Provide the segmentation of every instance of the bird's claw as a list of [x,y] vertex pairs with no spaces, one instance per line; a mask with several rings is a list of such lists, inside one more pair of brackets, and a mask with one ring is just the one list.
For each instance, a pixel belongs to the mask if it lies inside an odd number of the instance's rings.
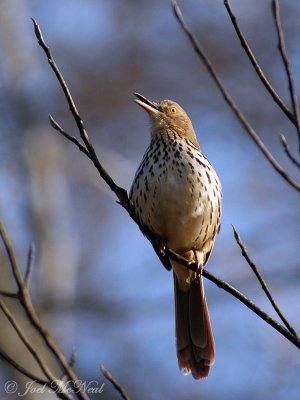
[[162,257],[166,256],[165,255],[166,247],[166,242],[165,240],[160,238],[158,241],[158,254]]

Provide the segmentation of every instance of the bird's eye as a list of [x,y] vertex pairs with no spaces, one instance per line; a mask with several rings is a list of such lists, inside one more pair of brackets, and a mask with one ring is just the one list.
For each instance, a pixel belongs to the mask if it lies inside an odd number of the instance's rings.
[[176,109],[175,107],[170,107],[169,111],[170,111],[171,114],[175,114],[177,110]]

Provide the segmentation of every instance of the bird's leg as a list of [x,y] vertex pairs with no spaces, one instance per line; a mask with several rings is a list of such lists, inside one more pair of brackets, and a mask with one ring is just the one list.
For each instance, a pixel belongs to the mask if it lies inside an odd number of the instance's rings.
[[196,277],[198,277],[202,274],[203,266],[199,261],[197,252],[194,248],[193,251],[195,258],[194,263],[195,263],[197,268]]

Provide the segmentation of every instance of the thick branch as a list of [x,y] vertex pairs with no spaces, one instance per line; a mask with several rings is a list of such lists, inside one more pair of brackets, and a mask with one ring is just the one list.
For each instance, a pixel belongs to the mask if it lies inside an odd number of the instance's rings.
[[206,67],[209,73],[228,104],[236,116],[237,118],[251,138],[272,166],[290,185],[300,192],[300,183],[291,178],[287,173],[281,166],[274,158],[257,134],[246,119],[235,103],[230,95],[225,88],[222,82],[214,68],[212,64],[201,48],[199,43],[196,37],[192,32],[189,27],[185,22],[183,18],[182,14],[177,4],[176,0],[172,0],[173,7],[175,15],[181,27],[188,37],[196,53],[200,58]]

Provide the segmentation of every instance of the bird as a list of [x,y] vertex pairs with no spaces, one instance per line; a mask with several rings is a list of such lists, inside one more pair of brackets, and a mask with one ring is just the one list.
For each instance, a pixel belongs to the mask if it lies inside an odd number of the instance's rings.
[[146,111],[150,118],[150,143],[136,172],[129,194],[130,203],[135,216],[141,228],[145,228],[159,239],[158,255],[166,268],[173,270],[175,302],[175,323],[177,356],[179,367],[184,375],[190,374],[196,379],[207,377],[215,360],[215,346],[203,283],[202,273],[196,273],[165,255],[165,248],[170,249],[187,260],[195,262],[201,272],[211,253],[216,236],[220,229],[222,192],[220,181],[216,172],[201,150],[191,120],[180,105],[170,100],[155,102],[138,93],[134,93],[136,103]]

